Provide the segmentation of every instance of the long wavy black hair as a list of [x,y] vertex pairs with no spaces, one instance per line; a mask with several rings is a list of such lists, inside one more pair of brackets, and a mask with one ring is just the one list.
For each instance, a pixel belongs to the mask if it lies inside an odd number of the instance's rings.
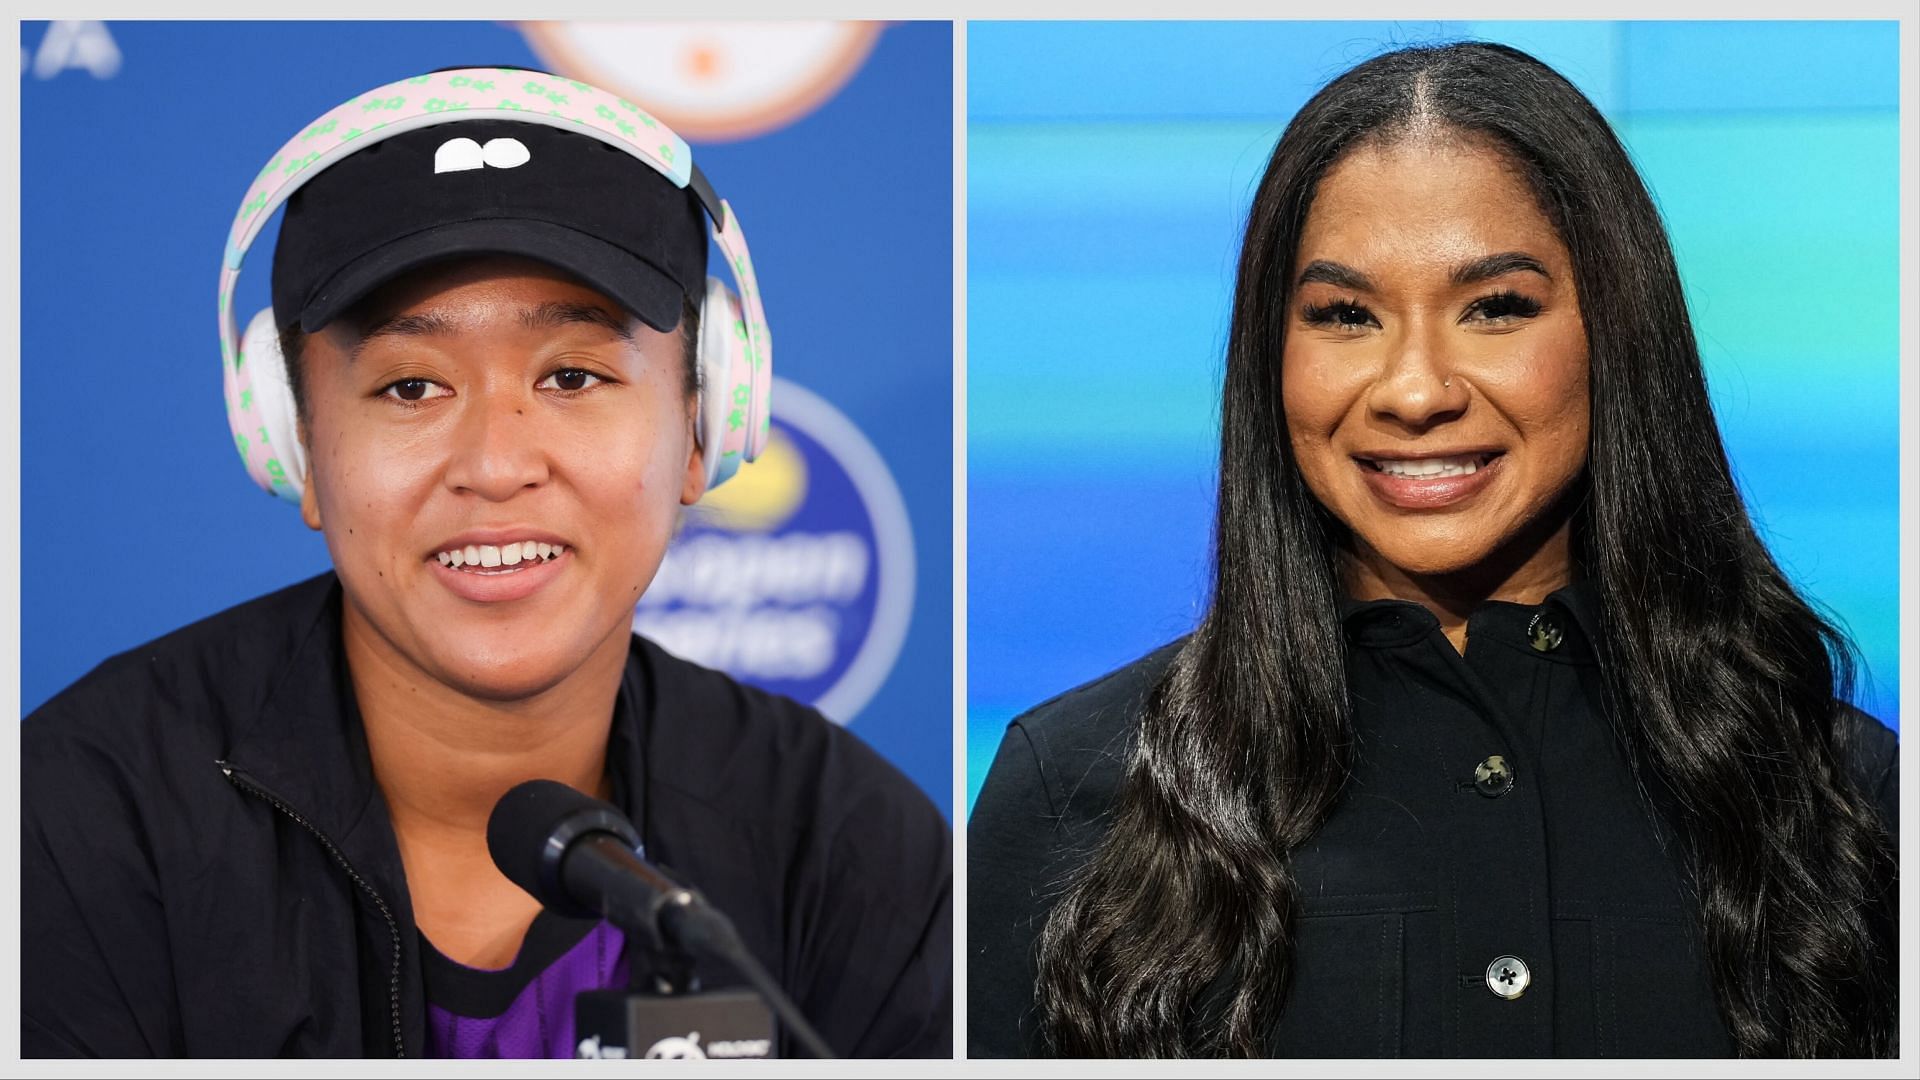
[[[1108,833],[1051,913],[1040,938],[1037,1000],[1051,1050],[1073,1056],[1257,1055],[1285,999],[1299,898],[1288,859],[1328,816],[1349,770],[1352,741],[1337,598],[1340,527],[1315,501],[1293,460],[1281,403],[1281,357],[1295,253],[1320,177],[1350,149],[1434,129],[1478,140],[1506,154],[1522,171],[1569,251],[1590,347],[1591,443],[1572,524],[1575,560],[1599,592],[1607,708],[1643,790],[1670,797],[1718,1004],[1740,1055],[1889,1055],[1896,1037],[1895,859],[1887,828],[1849,774],[1837,711],[1852,682],[1851,647],[1789,584],[1750,524],[1720,440],[1670,246],[1652,198],[1605,120],[1571,83],[1529,55],[1495,44],[1461,43],[1401,49],[1364,62],[1325,86],[1286,127],[1254,197],[1241,251],[1226,366],[1210,610],[1146,703]],[[1197,998],[1218,980],[1228,989],[1219,1023],[1195,1024]]]

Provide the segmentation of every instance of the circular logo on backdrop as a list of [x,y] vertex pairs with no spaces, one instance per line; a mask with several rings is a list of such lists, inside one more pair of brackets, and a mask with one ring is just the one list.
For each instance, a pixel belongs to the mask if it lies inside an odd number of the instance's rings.
[[795,21],[529,22],[521,26],[532,48],[552,70],[616,93],[643,106],[683,138],[713,141],[745,138],[781,127],[812,111],[838,91],[865,61],[883,26],[879,22]]
[[915,576],[912,535],[903,500],[888,468],[862,433],[835,407],[790,381],[775,376],[770,440],[763,455],[686,512],[680,532],[635,611],[633,628],[676,655],[812,705],[837,723],[850,723],[883,683],[901,649],[911,614]]

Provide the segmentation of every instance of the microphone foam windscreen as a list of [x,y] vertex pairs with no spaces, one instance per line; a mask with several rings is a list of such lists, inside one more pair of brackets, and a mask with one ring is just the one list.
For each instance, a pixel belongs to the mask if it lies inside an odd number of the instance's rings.
[[541,779],[520,783],[501,797],[490,815],[487,828],[488,849],[495,865],[504,875],[549,907],[564,909],[574,906],[560,885],[559,866],[568,846],[586,832],[610,832],[633,846],[639,845],[637,831],[616,808],[558,781]]

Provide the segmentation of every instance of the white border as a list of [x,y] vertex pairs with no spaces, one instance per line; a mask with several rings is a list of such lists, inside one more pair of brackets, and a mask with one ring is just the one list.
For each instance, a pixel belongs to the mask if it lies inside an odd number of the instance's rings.
[[[0,279],[11,328],[0,347],[0,444],[14,452],[0,466],[0,535],[21,536],[21,394],[19,320],[21,256],[21,123],[13,124],[11,166],[0,170],[0,202],[7,226],[0,229]],[[18,1060],[20,1051],[19,994],[20,942],[20,744],[17,728],[14,737],[0,741],[0,775],[8,785],[9,797],[0,801],[0,852],[0,931],[5,933],[0,978],[0,1060]],[[21,717],[21,572],[18,561],[12,561],[0,576],[0,674],[0,704],[13,719]],[[18,86],[0,97],[0,115],[21,118]],[[23,41],[23,77],[32,49]]]
[[[1920,31],[1913,8],[1908,6],[1900,25],[1900,295],[1905,298],[1899,319],[1901,341],[1899,491],[1900,513],[1900,713],[1905,726],[1920,728],[1914,721],[1920,707],[1920,322],[1915,299],[1920,292],[1920,221],[1915,220],[1920,203]],[[1920,742],[1903,730],[1897,749],[1899,769],[1907,776],[1897,812],[1904,826],[1899,836],[1900,881],[1900,1032],[1901,1062],[1911,1065],[1920,1055],[1920,951],[1920,890],[1912,882],[1920,847],[1915,768],[1920,761]]]
[[[699,13],[706,17],[839,17],[956,19],[954,61],[954,494],[954,812],[965,808],[966,567],[967,501],[965,487],[965,204],[965,18],[1164,18],[1168,4],[1147,0],[940,3],[846,0],[809,10],[764,0],[704,0]],[[1556,10],[1559,16],[1602,19],[1752,17],[1884,18],[1901,20],[1901,290],[1915,297],[1920,173],[1915,154],[1920,111],[1915,18],[1911,0],[1811,4],[1763,0],[1742,4],[1661,0],[1577,0]],[[1120,1062],[1091,1067],[1071,1062],[947,1063],[909,1062],[776,1063],[750,1070],[755,1075],[1099,1075],[1118,1076],[1321,1074],[1477,1076],[1487,1063],[1390,1062],[1217,1064]],[[1910,298],[1901,314],[1900,622],[1907,633],[1899,648],[1904,703],[1920,700],[1920,431],[1920,325]],[[1908,1075],[1920,1052],[1916,974],[1920,930],[1910,929],[1902,938],[1902,1059],[1898,1062],[1708,1062],[1666,1065],[1585,1062],[1527,1063],[1519,1071],[1594,1076],[1640,1075],[1791,1076]],[[588,1063],[408,1063],[290,1062],[266,1068],[244,1062],[192,1061],[131,1064],[37,1062],[41,1074],[182,1076],[335,1075],[345,1072],[403,1072],[414,1075],[506,1076],[563,1074],[634,1075],[638,1070]],[[1537,2],[1474,0],[1453,6],[1418,0],[1362,0],[1339,13],[1342,18],[1531,18],[1543,13]],[[20,567],[16,562],[0,579],[0,646],[10,661],[0,665],[0,700],[19,708]],[[7,226],[0,247],[9,256],[0,270],[8,303],[18,315],[20,132],[15,124],[13,166],[0,170],[0,197]],[[956,818],[956,1054],[964,1053],[965,877],[964,821]],[[0,347],[0,365],[12,393],[0,393],[0,446],[20,447],[19,339],[16,331]],[[413,17],[517,19],[527,17],[526,5],[429,0],[406,6]],[[1239,0],[1182,4],[1183,17],[1265,19],[1316,13]],[[342,0],[329,6],[290,5],[277,10],[284,15],[339,19],[396,17],[394,5],[368,0]],[[19,535],[21,477],[18,454],[0,466],[0,530]],[[0,924],[19,928],[18,849],[0,863]],[[8,932],[0,978],[0,1012],[16,1017],[19,992],[17,933]],[[223,18],[258,16],[232,0],[190,0],[169,9],[178,17]],[[1911,778],[1901,804],[1903,865],[1915,867],[1916,792]],[[619,0],[575,0],[567,16],[633,17],[633,5]],[[657,1062],[645,1076],[717,1076],[749,1068]],[[152,7],[112,0],[82,14],[94,18],[150,18]],[[0,742],[0,776],[19,786],[18,741]],[[18,1060],[18,1023],[0,1019],[0,1060]],[[0,799],[0,835],[18,837],[18,803]],[[1919,888],[1902,884],[1902,920],[1913,925]],[[1902,739],[1902,769],[1912,778],[1920,756],[1910,739]],[[7,116],[19,116],[17,89],[0,102]],[[33,18],[58,18],[62,13],[51,4],[30,13]]]
[[967,338],[967,25],[957,21],[952,28],[953,188],[952,230],[953,234],[952,399],[952,695],[952,808],[954,864],[953,913],[954,1058],[967,1059],[965,1019],[968,988],[967,910],[968,902],[966,793],[968,785],[967,490],[966,348]]

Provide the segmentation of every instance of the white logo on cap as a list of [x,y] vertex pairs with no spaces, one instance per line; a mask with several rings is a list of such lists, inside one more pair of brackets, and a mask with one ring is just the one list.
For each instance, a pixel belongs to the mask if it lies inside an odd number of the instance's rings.
[[525,145],[515,138],[508,137],[491,139],[483,146],[470,138],[462,137],[447,141],[436,150],[434,173],[440,173],[478,169],[487,166],[499,168],[515,168],[530,160],[530,153]]

